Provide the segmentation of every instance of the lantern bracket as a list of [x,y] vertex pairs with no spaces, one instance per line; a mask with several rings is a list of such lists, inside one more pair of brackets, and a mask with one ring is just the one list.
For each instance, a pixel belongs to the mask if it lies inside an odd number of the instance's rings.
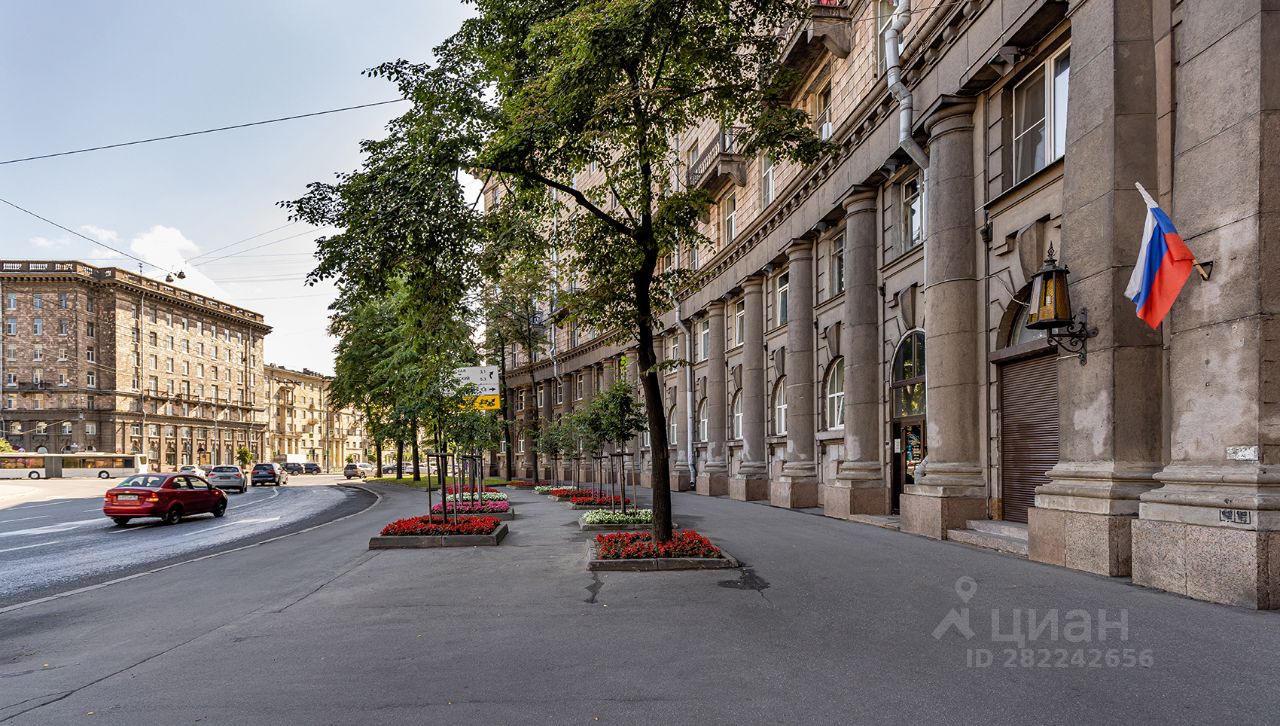
[[1087,365],[1087,339],[1098,336],[1098,329],[1089,325],[1087,308],[1081,308],[1080,312],[1072,317],[1071,324],[1064,328],[1050,329],[1047,334],[1047,339],[1050,343],[1067,352],[1077,354],[1081,365]]

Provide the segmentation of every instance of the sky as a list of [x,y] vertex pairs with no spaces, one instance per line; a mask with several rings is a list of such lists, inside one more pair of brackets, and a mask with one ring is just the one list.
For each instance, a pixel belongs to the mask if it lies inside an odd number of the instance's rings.
[[[399,97],[391,83],[362,76],[364,69],[398,58],[429,62],[432,48],[455,30],[472,9],[457,0],[227,0],[203,3],[162,0],[0,0],[0,161],[394,99]],[[326,335],[327,307],[335,295],[331,284],[308,287],[302,282],[313,265],[314,239],[325,231],[290,221],[278,202],[302,197],[310,181],[332,181],[335,173],[358,168],[360,140],[382,137],[385,124],[408,106],[398,103],[324,116],[136,146],[0,166],[0,197],[90,238],[148,261],[144,273],[159,278],[180,269],[188,275],[180,286],[262,313],[274,329],[265,342],[267,363],[331,373],[334,341]],[[138,262],[0,204],[0,259],[75,259],[138,270]]]

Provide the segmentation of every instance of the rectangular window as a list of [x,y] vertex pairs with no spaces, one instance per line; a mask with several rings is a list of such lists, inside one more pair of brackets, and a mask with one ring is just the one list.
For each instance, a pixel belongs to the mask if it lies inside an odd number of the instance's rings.
[[86,374],[86,387],[93,388],[97,386],[96,372],[92,371],[88,371]]
[[11,335],[16,335],[17,331],[17,318],[7,318],[5,324],[5,328],[6,334]]
[[1014,110],[1013,128],[1014,138],[1014,161],[1015,183],[1025,179],[1062,156],[1064,152],[1070,64],[1069,47],[1052,56],[1015,87],[1013,92]]
[[33,318],[33,334],[38,336],[43,335],[43,331],[44,327],[42,318]]
[[831,115],[831,85],[829,81],[813,98],[813,115],[815,131],[821,140],[829,140],[833,132],[833,127]]
[[38,385],[42,383],[43,379],[43,370],[38,368],[32,370],[32,383]]
[[711,336],[710,320],[703,320],[700,325],[700,332],[699,355],[700,360],[705,361],[709,359]]
[[902,203],[902,240],[904,253],[918,247],[923,241],[923,204],[919,178],[904,182],[901,187]]
[[86,326],[86,337],[92,338],[96,337],[96,326],[94,322],[88,322]]
[[787,323],[788,319],[789,273],[789,272],[782,272],[776,279],[776,316],[777,324],[780,325]]
[[96,308],[94,301],[92,297],[86,297],[86,310],[89,312],[95,312]]
[[891,23],[894,6],[885,0],[875,0],[876,17],[876,36],[873,42],[877,74],[884,73],[887,68],[884,39],[885,33]]
[[557,379],[555,386],[555,398],[557,404],[562,404],[564,399],[563,394],[563,384],[561,380]]
[[542,385],[538,385],[536,389],[536,404],[539,409],[543,408],[545,404],[545,387]]
[[17,386],[17,377],[16,373],[12,372],[6,372],[5,375],[5,386]]
[[735,328],[735,344],[742,345],[745,341],[745,299],[740,299],[735,304],[734,322]]
[[68,378],[66,369],[60,369],[58,375],[58,386],[68,386]]
[[844,233],[832,240],[832,249],[829,264],[829,296],[832,297],[844,291],[845,282],[844,275],[844,250],[845,246]]
[[94,347],[86,347],[86,360],[89,362],[96,362],[96,353]]
[[41,309],[44,307],[43,302],[43,297],[42,293],[33,293],[33,307],[36,309]]
[[6,360],[11,362],[16,361],[17,357],[17,346],[11,344],[6,346],[5,352],[5,356]]
[[6,304],[5,306],[7,310],[17,310],[17,294],[11,292],[6,294],[5,298],[6,300]]
[[775,160],[770,156],[766,154],[761,157],[761,188],[762,206],[766,206],[774,201],[776,195],[775,182]]
[[43,346],[39,345],[33,346],[33,352],[32,361],[39,361],[43,360]]
[[732,242],[736,237],[736,193],[730,193],[722,203],[723,214],[722,235],[724,242]]
[[96,422],[86,422],[84,425],[84,432],[86,436],[93,436],[97,434],[97,426]]
[[58,295],[58,300],[59,308],[63,309],[67,309],[69,306],[69,297],[68,293],[64,292],[60,292]]
[[69,335],[69,321],[65,319],[60,319],[58,322],[58,335],[63,336]]

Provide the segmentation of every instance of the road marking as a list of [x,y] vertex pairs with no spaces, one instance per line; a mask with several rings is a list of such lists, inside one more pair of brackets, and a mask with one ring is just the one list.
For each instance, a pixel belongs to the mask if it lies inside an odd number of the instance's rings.
[[206,533],[215,530],[236,525],[247,524],[266,523],[281,520],[280,516],[269,518],[262,518],[238,520],[220,525],[204,528],[194,531],[182,534],[183,537],[188,537]]
[[55,540],[55,541],[15,547],[10,548],[0,549],[0,553],[9,552],[27,549],[61,543],[64,540]]
[[[37,516],[29,517],[6,520],[0,520],[0,524],[4,524],[8,523],[24,521],[35,519],[43,518],[47,518],[52,515],[39,515]],[[89,510],[92,511],[98,511],[96,510]]]
[[62,503],[64,502],[54,501],[56,502],[51,502],[39,504],[33,504],[16,505],[10,508],[12,509],[21,509],[41,507],[47,506],[51,506]]
[[267,502],[279,496],[281,490],[277,488],[272,491],[270,496],[264,498],[260,498],[241,504],[230,506],[229,509],[241,509]]
[[4,537],[43,534],[61,532],[91,524],[97,523],[99,524],[103,523],[103,518],[99,517],[91,520],[82,520],[49,525],[42,527],[19,530],[8,532],[0,532],[0,537]]
[[361,515],[377,506],[384,499],[380,493],[362,486],[342,484],[336,486],[347,486],[361,489],[376,496],[375,501],[360,511],[310,527],[234,548],[197,557],[115,579],[0,608],[0,615],[44,603],[104,588],[108,586],[154,574],[183,565],[210,559],[260,546],[283,539],[312,531]]

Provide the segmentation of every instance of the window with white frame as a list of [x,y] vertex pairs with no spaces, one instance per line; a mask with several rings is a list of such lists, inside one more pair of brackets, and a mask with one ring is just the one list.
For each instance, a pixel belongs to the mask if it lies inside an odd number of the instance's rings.
[[830,82],[827,82],[813,97],[813,111],[814,129],[820,139],[825,141],[831,138],[833,130],[833,125],[831,115],[831,102],[832,94]]
[[5,332],[9,335],[16,335],[18,322],[16,318],[7,318],[5,322]]
[[545,404],[545,385],[539,384],[536,388],[536,404],[539,409],[543,408]]
[[843,292],[845,287],[844,268],[845,242],[843,230],[840,235],[834,238],[831,243],[831,253],[829,259],[829,275],[828,296],[833,297]]
[[761,156],[760,162],[761,174],[761,192],[762,206],[766,206],[774,201],[776,196],[775,175],[776,167],[775,160],[770,155],[766,154]]
[[558,378],[555,383],[555,400],[556,404],[562,404],[564,400],[563,389],[563,382]]
[[677,445],[678,437],[678,422],[676,416],[676,409],[673,405],[668,411],[668,415],[667,419],[669,428],[668,443],[669,448]]
[[731,407],[731,431],[733,440],[742,440],[743,403],[743,399],[742,392],[740,391],[733,396]]
[[887,68],[884,39],[885,33],[891,23],[894,6],[886,0],[875,0],[874,4],[875,10],[875,19],[876,35],[873,42],[877,73],[884,73]]
[[913,178],[902,183],[901,188],[902,247],[904,253],[918,247],[923,241],[923,204],[920,178]]
[[43,331],[44,327],[42,318],[33,318],[33,334],[38,336],[39,335],[43,335]]
[[844,425],[844,362],[842,358],[838,358],[829,365],[824,387],[826,402],[826,417],[827,429],[842,429]]
[[721,204],[722,212],[722,237],[724,242],[732,242],[736,237],[736,193],[730,193],[724,199]]
[[710,319],[701,321],[700,325],[699,356],[699,360],[705,361],[709,359],[710,346],[711,340],[711,332]]
[[787,323],[788,319],[789,273],[789,271],[784,271],[775,278],[775,288],[776,322],[778,326]]
[[1070,50],[1068,46],[1056,52],[1015,87],[1013,93],[1014,183],[1025,179],[1062,156],[1064,152],[1070,67]]
[[582,400],[584,397],[586,385],[585,384],[585,374],[580,372],[576,376],[576,383],[575,400]]
[[744,343],[745,337],[745,299],[739,299],[735,304],[734,315],[735,337],[735,344],[740,345]]
[[785,376],[778,378],[773,388],[772,397],[772,430],[774,435],[785,435],[787,431],[787,415],[786,382]]
[[92,371],[88,371],[86,374],[86,387],[93,388],[97,386],[96,372]]
[[697,414],[697,422],[696,441],[704,443],[708,440],[708,408],[707,401],[704,397],[698,405]]
[[11,292],[6,294],[6,310],[17,310],[17,294]]

